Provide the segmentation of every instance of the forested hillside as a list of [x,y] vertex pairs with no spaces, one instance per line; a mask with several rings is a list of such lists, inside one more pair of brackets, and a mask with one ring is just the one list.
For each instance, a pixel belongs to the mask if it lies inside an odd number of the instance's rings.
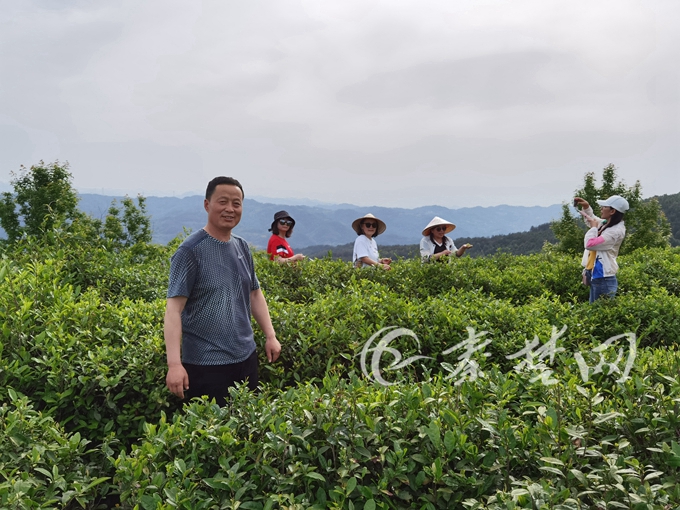
[[[258,248],[265,248],[270,234],[268,230],[276,211],[285,209],[296,219],[294,243],[301,248],[313,245],[337,245],[352,241],[355,234],[351,228],[352,221],[369,211],[381,218],[388,218],[392,227],[383,236],[384,244],[400,244],[418,241],[418,234],[434,215],[442,216],[459,225],[457,232],[461,235],[494,235],[522,231],[560,216],[560,206],[541,207],[537,206],[527,207],[502,205],[491,207],[474,207],[453,209],[437,206],[423,207],[412,209],[376,207],[361,207],[348,204],[322,207],[268,204],[249,199],[246,191],[242,220],[234,232]],[[165,197],[148,197],[145,203],[150,216],[155,242],[166,243],[183,232],[184,228],[195,230],[202,228],[206,222],[202,196],[192,196],[183,198]],[[80,209],[96,218],[104,218],[113,199],[120,202],[121,198],[86,194],[80,196]]]
[[680,246],[680,193],[669,195],[663,195],[656,197],[659,202],[664,213],[669,221],[670,222],[673,236],[670,241],[672,246]]
[[[549,222],[531,228],[527,231],[487,237],[454,237],[454,241],[457,246],[467,243],[473,244],[474,248],[468,251],[466,255],[473,257],[485,256],[499,252],[517,255],[526,255],[540,252],[545,243],[555,243],[556,239]],[[664,213],[671,224],[673,236],[670,240],[671,246],[680,246],[680,192],[672,195],[663,195],[656,198],[659,202]],[[331,252],[333,258],[350,261],[352,256],[353,244],[350,243],[338,246],[314,246],[308,247],[303,250],[306,255],[317,258],[325,257]],[[379,237],[378,240],[381,256],[396,258],[410,258],[418,256],[418,245],[381,245]]]

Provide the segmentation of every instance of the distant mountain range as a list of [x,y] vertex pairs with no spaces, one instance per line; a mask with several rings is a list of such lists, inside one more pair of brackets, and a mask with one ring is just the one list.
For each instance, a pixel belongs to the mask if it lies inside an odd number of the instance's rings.
[[[265,248],[270,235],[268,231],[276,211],[284,209],[296,220],[295,230],[290,240],[291,246],[296,250],[322,245],[335,246],[353,242],[356,235],[351,228],[351,222],[369,212],[386,222],[387,230],[377,239],[380,245],[405,245],[419,242],[422,230],[434,216],[440,216],[457,225],[454,237],[485,237],[524,231],[561,217],[561,205],[527,207],[502,205],[498,206],[451,209],[439,206],[422,207],[414,209],[375,207],[361,207],[347,204],[314,206],[269,204],[246,198],[242,220],[234,232],[258,248]],[[194,231],[204,227],[206,216],[201,195],[182,198],[170,197],[146,197],[147,212],[151,216],[154,242],[166,243],[183,232],[184,227]],[[82,193],[79,207],[96,218],[104,219],[113,199],[118,197]]]
[[[499,251],[515,255],[523,255],[540,252],[545,242],[556,243],[557,241],[550,227],[550,222],[531,228],[527,231],[486,237],[458,237],[453,239],[456,246],[460,246],[465,243],[473,244],[473,249],[465,253],[471,257],[478,257],[492,255]],[[312,246],[305,248],[304,255],[313,258],[324,258],[331,252],[332,258],[351,261],[353,253],[353,242],[338,246]],[[380,255],[394,259],[419,257],[419,243],[406,245],[380,245]]]
[[[422,230],[435,215],[456,223],[457,227],[452,236],[458,244],[469,241],[476,245],[475,255],[494,253],[499,249],[513,253],[530,253],[539,250],[544,241],[555,242],[547,223],[561,216],[561,204],[544,207],[501,206],[452,209],[439,206],[422,207],[414,209],[374,207],[362,207],[349,204],[337,204],[299,205],[280,205],[246,198],[242,220],[234,232],[258,248],[264,249],[270,234],[268,230],[275,212],[284,208],[296,219],[296,227],[290,242],[296,251],[315,256],[323,256],[332,248],[334,255],[340,256],[346,246],[352,247],[356,235],[350,227],[353,220],[370,212],[386,222],[388,229],[377,239],[383,253],[386,247],[392,246],[395,254],[405,255],[416,253]],[[146,197],[147,211],[151,218],[154,242],[166,243],[187,229],[194,231],[204,227],[206,220],[202,196],[195,195],[187,197]],[[103,219],[114,199],[119,201],[122,197],[94,194],[81,194],[79,208],[93,217]],[[657,197],[674,230],[671,245],[680,245],[680,193]],[[5,236],[0,228],[0,238]]]
[[[466,253],[472,257],[492,255],[499,251],[515,255],[523,255],[540,252],[546,242],[554,244],[557,240],[552,231],[550,223],[545,223],[531,228],[527,231],[492,236],[470,237],[453,236],[456,246],[460,246],[465,243],[472,243],[475,248]],[[680,193],[652,197],[658,200],[664,213],[671,224],[672,236],[669,241],[672,246],[680,246]],[[307,247],[304,251],[305,255],[314,258],[322,258],[332,251],[332,258],[350,261],[353,253],[353,242],[337,246],[324,245]],[[403,245],[380,245],[380,255],[396,259],[400,257],[411,258],[419,256],[419,247],[417,243]]]

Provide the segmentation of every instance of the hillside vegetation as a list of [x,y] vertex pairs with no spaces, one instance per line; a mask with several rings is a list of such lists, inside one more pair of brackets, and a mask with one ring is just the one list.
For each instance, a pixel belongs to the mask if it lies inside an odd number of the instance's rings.
[[[467,256],[474,257],[492,255],[498,252],[520,255],[527,255],[540,252],[545,243],[555,244],[557,240],[551,228],[551,223],[544,223],[523,232],[483,237],[457,237],[454,230],[454,241],[457,247],[465,243],[470,243],[474,245],[474,249],[468,251]],[[680,246],[680,192],[672,195],[664,195],[652,198],[657,199],[665,216],[671,225],[672,236],[669,240],[671,246]],[[311,246],[301,250],[308,256],[319,258],[326,257],[330,251],[333,258],[349,261],[352,257],[353,247],[352,242],[338,246]],[[380,245],[381,256],[395,258],[413,258],[419,256],[419,249],[417,244],[409,245]],[[295,238],[291,241],[295,247]]]
[[663,195],[656,197],[659,202],[664,213],[671,225],[672,231],[672,235],[670,242],[672,246],[680,246],[680,193],[669,195]]
[[[531,227],[529,231],[488,237],[472,237],[466,238],[454,237],[454,243],[458,246],[467,243],[472,243],[474,248],[465,253],[471,257],[478,257],[492,255],[498,252],[508,253],[516,255],[526,255],[540,252],[546,243],[553,244],[557,241],[550,228],[551,224],[547,223],[536,227]],[[334,247],[330,246],[315,246],[304,249],[305,255],[315,258],[322,258],[331,253],[332,258],[351,262],[353,251],[353,243]],[[380,246],[381,256],[393,258],[419,258],[419,245],[413,245],[392,245]]]
[[[270,263],[263,254],[256,254],[257,269],[283,349],[281,361],[271,365],[260,359],[264,387],[259,396],[236,390],[227,409],[196,401],[185,409],[164,387],[165,366],[162,327],[168,258],[175,246],[139,245],[112,251],[73,230],[51,233],[45,240],[25,239],[5,248],[0,264],[0,315],[2,350],[0,370],[0,506],[11,508],[92,508],[119,505],[126,508],[286,508],[533,508],[541,502],[565,508],[593,507],[618,502],[638,509],[680,505],[678,429],[680,310],[680,252],[676,249],[641,251],[621,258],[620,293],[614,301],[588,305],[577,260],[557,253],[456,260],[454,264],[420,264],[419,260],[396,262],[393,271],[355,270],[343,261],[320,260],[289,267]],[[395,385],[386,388],[363,374],[361,360],[365,343],[383,327],[409,328],[417,337],[399,337],[389,346],[408,356],[429,356],[398,371],[386,370],[393,358],[388,351],[378,358],[382,376]],[[598,353],[591,351],[608,338],[634,332],[639,346],[629,379],[618,383],[624,363],[615,352],[606,354],[610,363],[597,373]],[[478,371],[461,370],[459,352],[448,351],[469,336],[469,328],[493,341],[473,356]],[[554,359],[510,358],[536,337],[543,346],[563,328]],[[575,358],[580,351],[591,368],[584,377]]]
[[[258,393],[235,387],[225,408],[202,399],[183,403],[167,392],[163,324],[169,259],[182,239],[165,246],[151,243],[144,199],[125,201],[98,220],[82,214],[71,200],[60,202],[58,216],[41,218],[32,211],[48,210],[54,199],[37,180],[25,179],[22,210],[5,194],[0,217],[12,235],[0,247],[0,508],[15,509],[325,509],[566,509],[599,508],[666,509],[680,506],[680,351],[680,248],[640,248],[620,257],[618,296],[588,304],[588,289],[581,285],[579,259],[548,246],[534,255],[501,254],[424,265],[416,258],[394,261],[393,270],[355,269],[347,262],[328,258],[287,265],[271,263],[263,252],[254,253],[256,268],[282,348],[280,361],[268,365],[263,352],[264,337],[257,328],[262,386]],[[62,184],[68,179],[55,165],[32,168],[35,177],[51,174]]]

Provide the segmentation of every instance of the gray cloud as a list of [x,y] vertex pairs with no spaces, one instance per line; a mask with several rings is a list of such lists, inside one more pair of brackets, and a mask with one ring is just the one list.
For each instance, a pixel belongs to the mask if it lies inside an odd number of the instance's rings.
[[25,131],[16,126],[0,124],[0,154],[12,154],[9,160],[2,161],[10,170],[17,170],[21,164],[30,161],[35,146],[30,137]]
[[192,188],[192,184],[197,174],[202,175],[204,170],[201,156],[190,147],[174,146],[165,146],[138,141],[128,142],[100,142],[77,145],[66,145],[63,152],[78,155],[70,160],[71,170],[75,178],[86,188],[95,189],[103,187],[116,187],[116,183],[123,184],[120,188],[126,189],[125,183],[133,183],[139,191],[171,190],[179,193]]
[[170,193],[202,188],[206,179],[223,172],[244,175],[252,194],[313,198],[341,202],[424,205],[456,197],[458,205],[554,203],[569,195],[584,173],[614,162],[629,182],[640,177],[647,193],[676,192],[680,125],[678,5],[662,0],[617,0],[562,2],[530,0],[468,4],[433,0],[426,9],[415,3],[386,1],[301,2],[289,0],[257,2],[119,1],[103,3],[0,0],[3,16],[0,20],[0,181],[9,181],[8,172],[43,159],[70,160],[77,187],[123,189],[132,194],[145,189]]
[[376,74],[362,82],[341,89],[337,94],[338,100],[369,109],[376,108],[399,108],[415,104],[424,104],[434,108],[450,108],[456,106],[467,106],[484,109],[509,108],[524,105],[537,105],[551,103],[555,95],[537,82],[536,77],[551,61],[550,55],[538,52],[516,54],[501,54],[441,62],[424,62],[402,70]]

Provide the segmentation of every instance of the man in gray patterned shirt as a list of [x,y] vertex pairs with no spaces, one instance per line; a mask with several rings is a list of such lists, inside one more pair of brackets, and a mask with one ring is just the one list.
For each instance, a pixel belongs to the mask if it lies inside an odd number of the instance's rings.
[[244,193],[239,181],[229,177],[217,177],[208,184],[204,206],[208,215],[207,226],[186,238],[172,257],[164,329],[168,368],[166,383],[169,390],[180,398],[206,395],[223,405],[226,401],[229,386],[245,381],[254,390],[258,384],[257,354],[250,318],[251,314],[265,334],[265,353],[270,362],[276,361],[282,349],[271,322],[267,305],[255,274],[253,258],[246,241],[231,232],[241,219]]

